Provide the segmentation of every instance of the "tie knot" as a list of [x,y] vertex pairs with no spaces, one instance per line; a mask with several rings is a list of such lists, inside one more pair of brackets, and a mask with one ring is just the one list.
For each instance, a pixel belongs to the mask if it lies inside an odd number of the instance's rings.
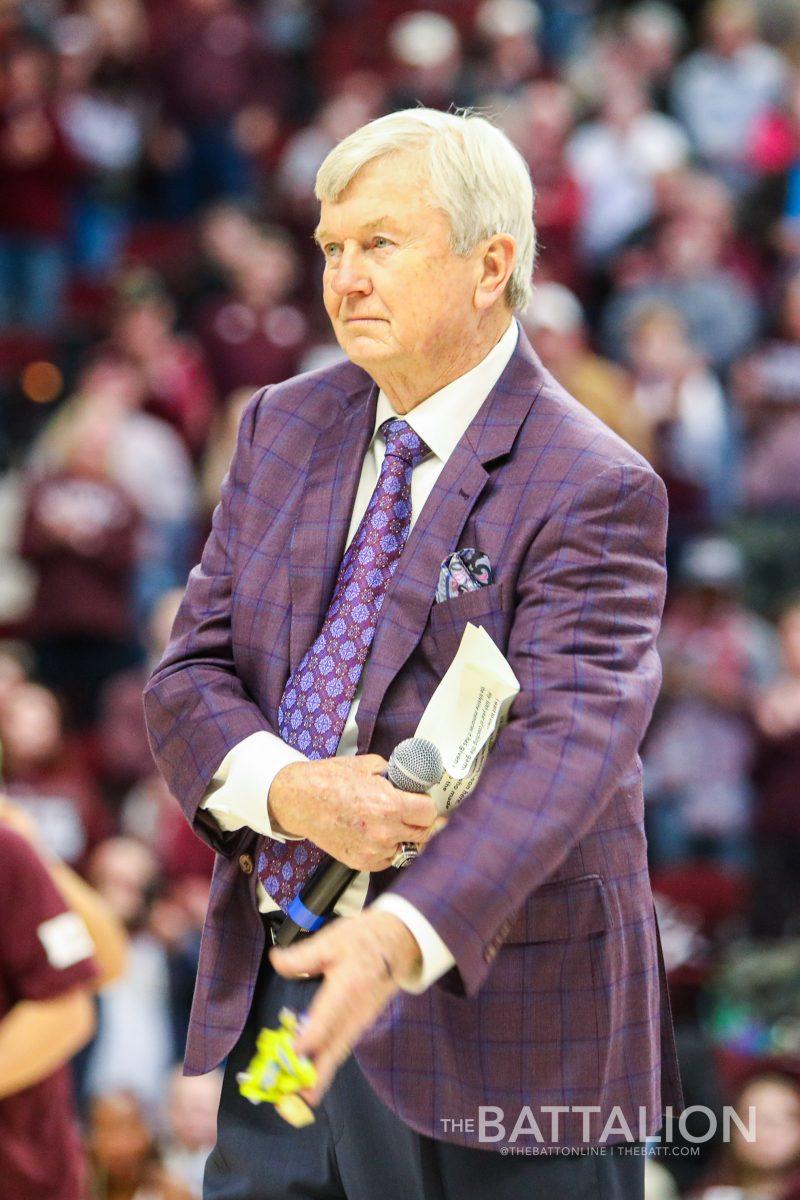
[[410,426],[404,419],[394,418],[383,422],[380,428],[386,443],[386,455],[393,455],[414,466],[431,451],[423,440]]

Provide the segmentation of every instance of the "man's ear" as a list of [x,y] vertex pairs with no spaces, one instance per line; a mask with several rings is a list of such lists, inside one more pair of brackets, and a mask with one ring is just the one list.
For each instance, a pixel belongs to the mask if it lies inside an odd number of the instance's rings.
[[499,233],[484,241],[480,259],[481,273],[475,291],[474,301],[477,309],[485,310],[493,306],[503,295],[516,262],[516,242],[510,234]]

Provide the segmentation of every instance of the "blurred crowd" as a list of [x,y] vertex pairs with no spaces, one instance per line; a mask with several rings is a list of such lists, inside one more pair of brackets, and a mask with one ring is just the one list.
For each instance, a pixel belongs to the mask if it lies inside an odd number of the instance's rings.
[[0,9],[0,738],[4,791],[33,818],[43,844],[88,879],[125,924],[132,944],[125,973],[100,995],[97,1034],[73,1064],[98,1198],[198,1196],[202,1160],[213,1139],[218,1079],[182,1080],[178,1074],[212,862],[153,769],[141,716],[141,687],[164,646],[187,573],[200,553],[246,400],[256,388],[338,359],[319,297],[320,260],[313,242],[315,170],[336,141],[373,117],[400,107],[472,105],[489,114],[519,146],[534,176],[539,247],[534,298],[520,321],[545,364],[576,397],[652,462],[670,491],[669,590],[660,645],[665,683],[643,751],[646,823],[689,1104],[758,1106],[759,1143],[710,1141],[698,1155],[654,1157],[648,1165],[648,1198],[800,1198],[800,12],[792,0],[611,4],[582,0],[428,0],[421,9],[397,0],[10,0]]

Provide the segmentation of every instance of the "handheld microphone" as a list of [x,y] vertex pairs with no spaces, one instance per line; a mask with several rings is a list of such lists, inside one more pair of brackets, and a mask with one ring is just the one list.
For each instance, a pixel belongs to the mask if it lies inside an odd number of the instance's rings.
[[[359,872],[330,857],[326,856],[288,907],[286,915],[275,935],[275,945],[289,946],[300,932],[314,932],[326,922],[343,893]],[[423,738],[409,738],[400,743],[391,754],[386,775],[394,786],[409,792],[422,793],[441,780],[444,769],[441,753],[433,743]],[[393,865],[405,865],[417,855],[419,849],[412,843],[402,843]]]
[[[416,737],[405,740],[397,746],[390,758],[386,775],[395,787],[408,792],[423,793],[441,781],[444,771],[444,765],[440,750],[426,738]],[[397,868],[403,868],[419,854],[418,847],[413,843],[405,842],[401,843],[391,865]]]

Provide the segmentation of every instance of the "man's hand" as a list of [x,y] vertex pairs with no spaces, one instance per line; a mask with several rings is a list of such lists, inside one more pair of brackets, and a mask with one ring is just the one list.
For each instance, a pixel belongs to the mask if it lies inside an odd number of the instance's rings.
[[278,973],[289,978],[305,975],[325,975],[295,1039],[295,1051],[312,1059],[319,1077],[315,1086],[300,1093],[314,1107],[329,1087],[337,1070],[349,1055],[352,1047],[370,1026],[403,982],[413,980],[421,965],[421,954],[416,940],[401,920],[391,913],[367,910],[352,918],[340,918],[311,937],[286,948],[273,948],[270,952],[270,961]]
[[380,755],[370,754],[356,757],[344,757],[289,764],[276,774],[269,791],[268,805],[270,818],[278,829],[306,838],[339,861],[357,870],[378,871],[388,868],[401,842],[425,843],[436,830],[435,802],[426,794],[409,793],[395,788],[383,775],[389,765]]

